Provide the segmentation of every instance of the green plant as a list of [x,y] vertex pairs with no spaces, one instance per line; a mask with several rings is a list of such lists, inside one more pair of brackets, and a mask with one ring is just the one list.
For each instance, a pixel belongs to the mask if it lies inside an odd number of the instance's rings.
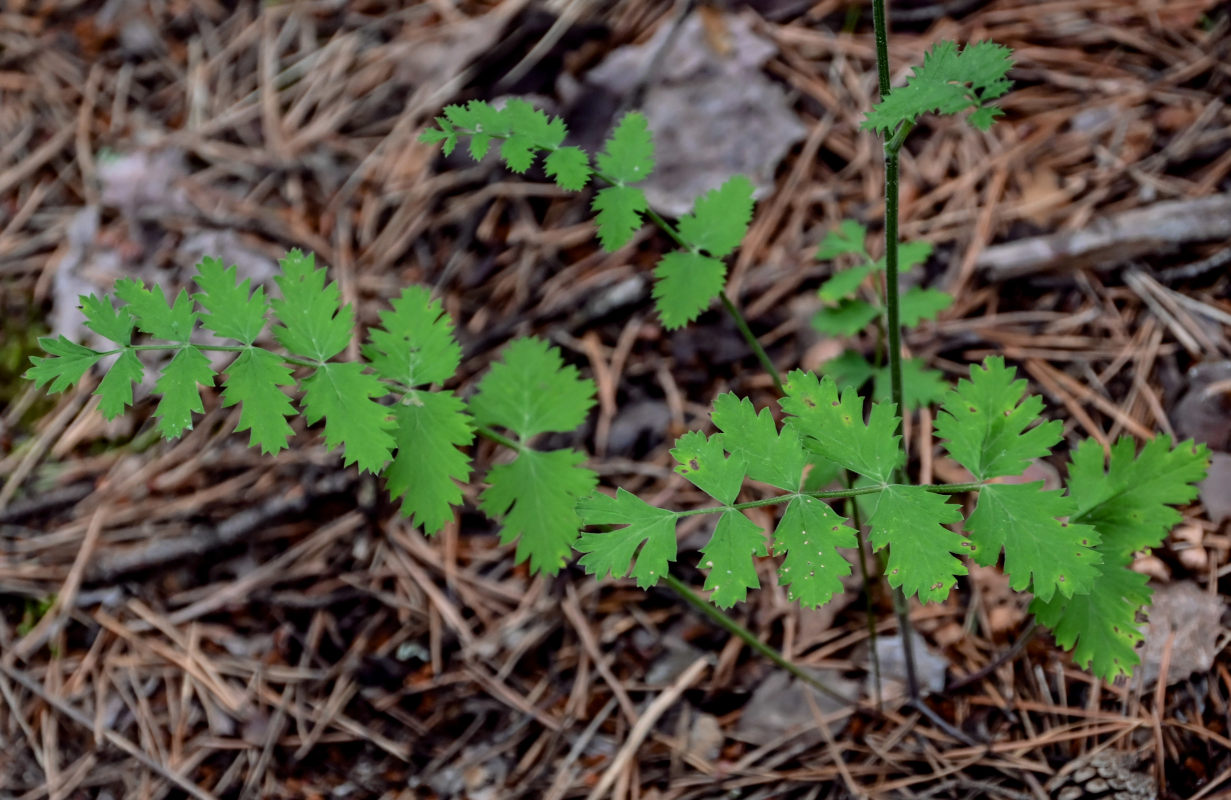
[[[216,259],[203,259],[193,277],[199,293],[181,292],[170,302],[161,289],[127,278],[116,283],[117,308],[110,297],[82,296],[87,327],[116,346],[98,351],[60,337],[39,340],[49,357],[34,357],[27,377],[55,392],[68,388],[104,359],[114,359],[95,391],[102,414],[112,419],[133,403],[133,385],[142,381],[145,369],[137,354],[161,350],[171,355],[155,383],[157,428],[165,438],[175,438],[191,427],[193,414],[204,411],[199,388],[214,384],[215,372],[206,353],[235,354],[223,370],[222,406],[240,406],[236,430],[250,432],[250,444],[270,454],[287,448],[296,410],[285,389],[298,388],[303,418],[310,425],[323,420],[326,446],[341,447],[344,464],[384,476],[391,498],[401,501],[401,511],[430,535],[450,520],[463,497],[457,483],[470,479],[471,458],[459,448],[470,444],[476,431],[508,447],[516,456],[488,470],[480,508],[502,523],[502,542],[518,541],[518,560],[529,560],[533,570],[557,571],[568,557],[580,523],[573,505],[596,485],[596,473],[581,466],[585,454],[570,449],[539,451],[529,445],[537,434],[570,431],[582,423],[594,400],[594,386],[542,339],[522,338],[509,343],[468,402],[437,386],[452,378],[462,356],[449,318],[424,287],[408,287],[380,317],[380,326],[369,329],[362,362],[334,360],[351,344],[355,315],[311,255],[292,250],[280,263],[279,298],[271,300]],[[271,316],[273,338],[283,349],[277,352],[256,344]],[[133,344],[134,329],[167,343]],[[204,333],[238,344],[200,343]]]
[[[534,571],[555,572],[575,547],[592,575],[634,576],[639,585],[678,584],[668,571],[677,557],[676,522],[685,515],[716,514],[713,533],[700,558],[715,605],[730,606],[759,585],[755,560],[770,553],[763,530],[743,512],[754,507],[784,505],[772,539],[772,552],[783,557],[778,578],[801,604],[819,606],[839,591],[850,566],[837,550],[855,545],[857,530],[825,501],[855,497],[865,506],[872,547],[886,553],[889,584],[924,601],[942,601],[965,571],[960,555],[988,565],[1002,560],[1014,588],[1034,593],[1033,610],[1077,659],[1109,679],[1135,664],[1136,613],[1150,596],[1143,577],[1128,569],[1132,552],[1156,545],[1180,516],[1171,506],[1191,501],[1209,456],[1203,447],[1156,438],[1138,453],[1132,440],[1120,440],[1108,455],[1088,440],[1073,449],[1067,493],[1010,481],[1061,441],[1061,423],[1041,421],[1042,403],[1000,358],[989,358],[943,397],[935,429],[943,447],[973,475],[970,483],[919,486],[906,481],[898,409],[903,407],[898,268],[924,251],[899,252],[896,225],[896,155],[919,114],[971,110],[971,122],[985,128],[1000,111],[987,104],[1008,90],[1009,51],[985,42],[961,50],[946,42],[932,50],[905,87],[889,93],[886,68],[881,73],[883,101],[868,115],[865,127],[886,135],[887,197],[884,302],[859,308],[860,327],[884,311],[890,402],[870,403],[829,377],[795,370],[779,385],[784,423],[731,393],[716,398],[710,420],[718,433],[688,432],[675,443],[676,471],[716,501],[712,507],[682,510],[660,509],[621,489],[613,496],[594,492],[598,480],[576,450],[538,451],[529,446],[538,434],[575,430],[593,405],[595,388],[541,339],[511,342],[468,400],[438,387],[453,378],[460,356],[449,319],[423,288],[408,288],[368,333],[360,361],[335,360],[351,343],[354,315],[310,255],[293,251],[282,261],[275,301],[212,258],[197,266],[197,295],[182,291],[172,300],[134,280],[117,283],[118,308],[109,298],[82,297],[87,326],[116,347],[96,351],[62,338],[40,340],[49,357],[35,359],[28,377],[60,392],[106,358],[115,358],[96,389],[104,415],[122,414],[144,372],[138,352],[159,349],[172,354],[155,385],[159,431],[168,438],[180,435],[203,408],[199,389],[215,381],[208,351],[236,354],[224,371],[223,406],[239,405],[238,428],[266,453],[287,448],[295,409],[286,389],[298,388],[306,423],[324,422],[325,444],[342,448],[344,462],[383,476],[405,514],[431,534],[451,518],[473,466],[463,449],[476,432],[514,451],[513,459],[489,469],[479,503]],[[744,237],[752,209],[752,185],[738,176],[698,199],[693,212],[672,225],[649,208],[639,184],[654,168],[653,144],[643,116],[625,114],[597,158],[565,144],[564,123],[514,99],[500,109],[480,101],[448,107],[423,137],[450,152],[464,139],[474,158],[483,158],[495,143],[510,169],[525,173],[543,153],[543,171],[565,189],[579,191],[595,179],[604,184],[593,196],[599,240],[607,250],[625,245],[647,217],[680,247],[659,261],[653,295],[663,324],[670,329],[691,322],[718,297],[776,383],[778,373],[724,289],[727,257]],[[828,299],[839,305],[878,266],[870,262],[830,279]],[[820,250],[822,254],[863,253],[863,230],[847,225]],[[817,473],[857,475],[851,489],[817,489]],[[750,478],[777,490],[769,496],[738,503]],[[278,352],[255,344],[271,315]],[[949,496],[969,494],[977,499],[968,518]],[[198,322],[209,334],[238,344],[199,343]],[[133,344],[133,328],[165,344]],[[878,3],[878,49],[883,57],[883,8]]]
[[[812,325],[821,334],[849,338],[874,322],[878,326],[878,364],[871,363],[855,350],[848,349],[824,365],[824,373],[833,376],[838,384],[857,388],[873,379],[873,398],[881,402],[891,398],[891,368],[884,363],[883,291],[869,293],[866,288],[870,276],[881,286],[885,281],[886,257],[873,260],[865,248],[866,228],[855,220],[844,220],[837,229],[829,232],[819,245],[815,258],[825,260],[845,255],[856,255],[862,260],[857,265],[837,271],[817,290],[823,305],[813,318]],[[911,410],[940,401],[949,387],[939,370],[928,369],[922,358],[912,358],[901,361],[904,408]],[[901,295],[900,302],[901,322],[911,328],[926,319],[934,319],[938,313],[951,305],[953,297],[937,289],[913,287]],[[902,274],[924,263],[933,250],[928,242],[907,242],[899,244],[898,253]]]

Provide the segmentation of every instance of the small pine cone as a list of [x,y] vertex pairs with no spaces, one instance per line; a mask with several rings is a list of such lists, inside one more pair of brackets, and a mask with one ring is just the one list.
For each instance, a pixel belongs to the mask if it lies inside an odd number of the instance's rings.
[[1127,754],[1103,751],[1085,760],[1075,770],[1056,776],[1045,786],[1053,800],[1157,800],[1158,796],[1154,781],[1149,775],[1133,770],[1138,760]]

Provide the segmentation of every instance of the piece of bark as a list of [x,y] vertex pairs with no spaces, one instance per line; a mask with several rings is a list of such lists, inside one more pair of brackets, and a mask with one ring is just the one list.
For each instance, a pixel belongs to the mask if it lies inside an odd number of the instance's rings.
[[1095,220],[1085,228],[1025,239],[989,247],[979,257],[976,263],[992,280],[1002,280],[1058,269],[1070,270],[1089,266],[1098,269],[1111,269],[1133,259],[1159,252],[1183,243],[1231,238],[1231,193],[1193,199],[1163,202]]

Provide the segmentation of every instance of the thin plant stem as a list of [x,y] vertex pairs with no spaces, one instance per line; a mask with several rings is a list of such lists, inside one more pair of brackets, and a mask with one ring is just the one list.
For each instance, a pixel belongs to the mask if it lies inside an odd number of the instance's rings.
[[474,429],[476,433],[498,444],[519,452],[523,449],[519,443],[510,438],[505,436],[486,426],[479,426]]
[[[862,514],[856,498],[852,497],[848,499],[849,516],[856,532],[859,567],[864,590],[871,659],[874,683],[874,699],[878,709],[882,708],[881,673],[877,644],[877,635],[874,604],[871,589],[871,583],[865,548],[865,540],[861,518]],[[850,489],[853,482],[851,472],[845,473],[845,483]]]
[[763,642],[751,631],[698,595],[686,584],[669,573],[664,576],[664,582],[688,603],[720,627],[738,638],[759,654],[793,676],[835,700],[851,706],[857,706],[858,702],[831,688],[808,671],[793,663],[784,656],[778,650]]
[[[823,491],[803,491],[729,505],[721,505],[674,512],[679,517],[711,513],[720,513],[729,509],[742,510],[786,503],[797,497],[809,497],[819,499],[853,498],[858,496],[878,493],[886,489],[887,484],[863,487]],[[917,487],[933,493],[942,494],[959,494],[977,490],[982,487],[982,483],[974,482],[958,484],[930,484]],[[480,435],[485,435],[481,429]]]
[[[891,399],[900,415],[896,433],[901,433],[901,420],[905,412],[902,387],[898,241],[899,187],[899,152],[909,127],[904,123],[884,145],[885,196],[884,242],[886,266],[884,283],[888,359],[891,387]],[[917,704],[920,698],[913,643],[913,632],[909,617],[909,602],[899,587],[893,591],[895,613],[899,621],[909,694],[912,702]],[[888,26],[884,0],[873,0],[873,19],[876,44],[879,91],[882,100],[890,94],[888,40]],[[905,465],[895,468],[895,482],[904,482]],[[905,442],[900,439],[901,447],[905,453]]]
[[775,366],[765,350],[751,330],[745,318],[724,290],[719,295],[724,308],[734,321],[742,336],[752,349],[761,365],[772,380],[776,389],[780,395],[785,395],[784,386]]
[[955,680],[946,686],[945,692],[951,692],[982,680],[991,674],[1002,665],[1012,660],[1021,653],[1037,631],[1038,625],[1037,620],[1032,619],[1015,642],[1007,649],[982,668],[970,674]]

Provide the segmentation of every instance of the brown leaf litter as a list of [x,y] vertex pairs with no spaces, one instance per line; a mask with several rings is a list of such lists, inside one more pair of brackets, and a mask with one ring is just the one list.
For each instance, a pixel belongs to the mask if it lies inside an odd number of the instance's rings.
[[[970,745],[913,712],[869,704],[832,710],[801,690],[809,720],[741,740],[770,666],[667,593],[565,574],[531,579],[472,506],[432,541],[400,519],[375,482],[343,470],[307,430],[277,459],[249,451],[215,395],[184,439],[165,444],[149,434],[145,401],[116,425],[103,423],[85,386],[49,400],[17,379],[37,332],[71,326],[73,293],[105,290],[118,274],[176,285],[197,257],[217,250],[254,272],[292,246],[316,251],[366,323],[405,283],[430,283],[457,322],[467,357],[457,387],[463,392],[510,334],[547,335],[600,384],[599,422],[577,438],[607,482],[682,508],[701,499],[671,476],[667,448],[728,388],[770,404],[773,387],[718,311],[684,332],[664,333],[649,309],[647,273],[667,243],[650,231],[614,255],[596,249],[586,201],[492,164],[441,158],[415,136],[446,102],[516,93],[545,98],[584,140],[597,142],[627,98],[576,90],[620,46],[642,47],[687,18],[687,3],[488,2],[227,4],[106,2],[96,13],[52,0],[9,4],[0,15],[0,298],[6,319],[0,379],[0,689],[0,788],[11,796],[601,798],[1046,797],[1078,787],[1092,797],[1117,781],[1144,796],[1215,798],[1231,789],[1231,680],[1221,619],[1206,620],[1192,643],[1219,646],[1181,682],[1101,684],[1073,666],[1045,635],[1023,637],[1025,599],[972,579],[945,603],[911,610],[921,637],[948,661],[949,684],[987,670],[967,686],[932,693],[928,705]],[[1228,359],[1227,232],[1199,225],[1191,212],[1231,193],[1231,32],[1225,6],[1205,0],[1161,2],[891,2],[895,77],[939,38],[994,39],[1015,49],[1017,89],[1005,99],[1006,117],[984,134],[957,120],[925,120],[903,153],[903,236],[937,246],[923,279],[958,298],[942,319],[908,334],[908,349],[955,378],[989,352],[1006,356],[1031,380],[1071,439],[1186,431],[1216,398],[1189,370]],[[807,323],[828,267],[810,259],[822,234],[846,216],[876,224],[882,211],[878,146],[857,124],[876,94],[869,22],[840,1],[711,4],[697,45],[735,54],[744,34],[766,44],[764,56],[740,65],[782,97],[802,137],[776,172],[733,268],[730,291],[782,370],[827,349]],[[869,630],[897,633],[888,597],[856,598],[819,626],[778,591],[769,560],[759,566],[765,587],[734,613],[799,664],[859,684],[866,679]],[[1221,499],[1207,495],[1155,557],[1178,591],[1225,592],[1230,548]],[[930,446],[930,414],[907,426],[920,476],[952,468]],[[1048,272],[1003,261],[1023,241],[1048,252]],[[674,64],[669,51],[648,63],[638,91],[650,91]],[[1180,669],[1177,631],[1158,652],[1159,674]],[[678,574],[696,581],[686,548]],[[1169,233],[1138,237],[1166,219]]]

